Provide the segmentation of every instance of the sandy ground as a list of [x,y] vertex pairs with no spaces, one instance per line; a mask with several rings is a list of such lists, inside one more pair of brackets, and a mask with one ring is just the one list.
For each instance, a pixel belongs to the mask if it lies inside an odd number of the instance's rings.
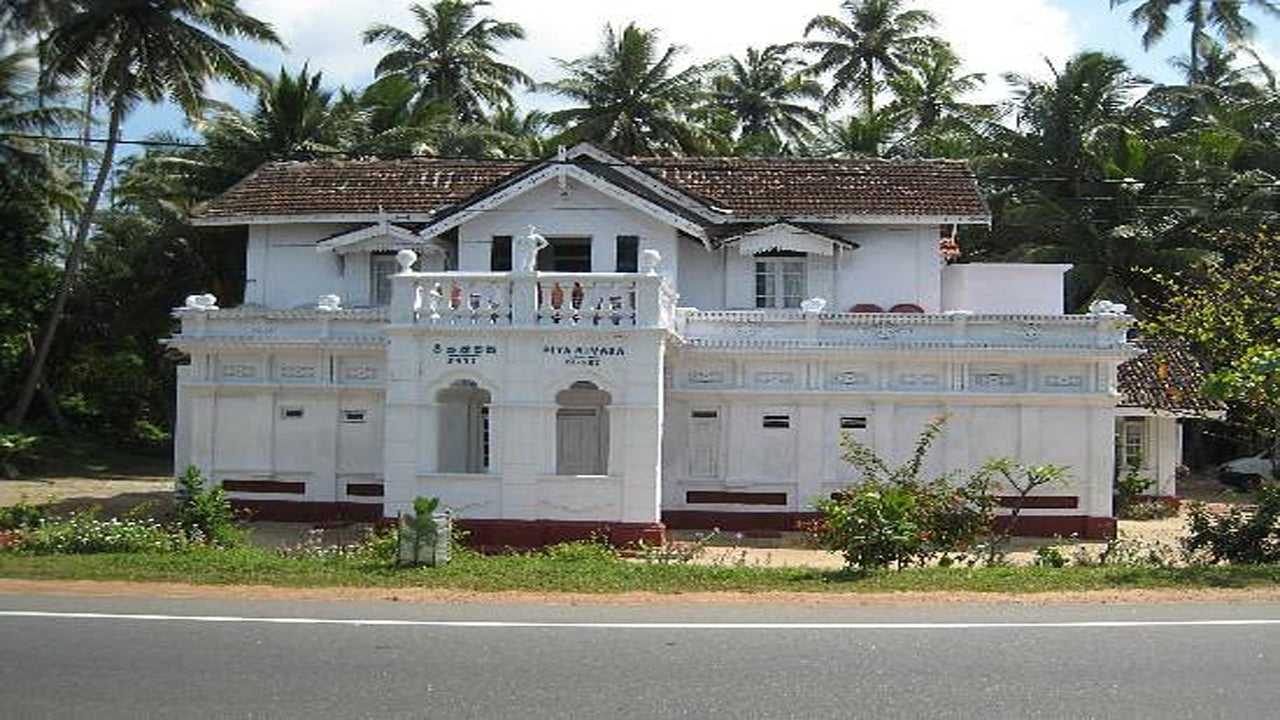
[[[100,478],[56,477],[34,480],[0,480],[0,507],[23,501],[36,504],[51,503],[56,512],[98,505],[106,515],[116,515],[145,503],[148,513],[162,511],[171,505],[173,481],[166,477],[117,476]],[[727,533],[718,537],[695,558],[695,562],[711,564],[786,567],[840,568],[843,562],[839,555],[806,547],[807,535],[792,532],[783,538],[756,540]],[[1120,535],[1147,544],[1158,543],[1175,549],[1185,526],[1185,510],[1181,517],[1152,521],[1119,521]],[[263,522],[253,524],[253,542],[270,547],[288,547],[315,539],[316,526],[310,524]],[[1073,543],[1040,539],[1017,538],[1010,544],[1009,560],[1019,564],[1030,563],[1037,548],[1046,544],[1058,545],[1069,557],[1080,545],[1096,553],[1103,543]],[[1213,502],[1230,501],[1234,498],[1212,481],[1194,480],[1184,484],[1182,490],[1193,498]],[[347,525],[335,527],[325,527],[318,532],[324,544],[346,544],[358,541],[366,526]],[[693,533],[674,534],[677,541],[692,541]]]

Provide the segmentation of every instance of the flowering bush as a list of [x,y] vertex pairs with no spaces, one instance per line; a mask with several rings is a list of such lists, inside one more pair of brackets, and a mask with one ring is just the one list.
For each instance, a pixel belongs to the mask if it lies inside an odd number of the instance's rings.
[[902,467],[892,468],[869,447],[850,435],[843,437],[844,459],[862,473],[863,481],[816,504],[823,517],[816,529],[817,540],[822,547],[842,553],[848,567],[863,570],[920,563],[939,556],[944,565],[952,560],[949,553],[966,552],[977,538],[991,530],[996,500],[990,492],[989,474],[981,473],[960,484],[949,478],[921,480],[924,463],[931,446],[942,431],[945,420],[938,417],[922,431],[911,458]]
[[182,548],[187,542],[181,533],[172,533],[155,521],[116,519],[99,519],[93,511],[80,511],[63,520],[47,520],[38,527],[22,532],[16,547],[20,551],[37,554],[166,552]]

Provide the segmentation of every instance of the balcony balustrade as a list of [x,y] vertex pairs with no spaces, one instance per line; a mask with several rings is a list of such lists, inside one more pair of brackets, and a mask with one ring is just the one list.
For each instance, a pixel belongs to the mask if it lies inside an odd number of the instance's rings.
[[663,276],[637,273],[481,273],[462,272],[424,273],[408,272],[393,276],[391,320],[395,324],[461,327],[525,327],[586,329],[591,328],[672,328],[675,316],[676,295]]

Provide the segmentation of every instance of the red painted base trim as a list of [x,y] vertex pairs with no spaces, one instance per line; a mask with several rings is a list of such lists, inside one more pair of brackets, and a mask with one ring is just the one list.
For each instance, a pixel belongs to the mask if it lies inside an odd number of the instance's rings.
[[[1014,535],[1025,537],[1073,537],[1090,540],[1104,540],[1115,539],[1117,532],[1117,525],[1114,517],[1024,515],[1019,517],[1014,528]],[[1009,521],[1008,515],[996,518],[996,528],[1002,531]]]
[[[802,531],[808,529],[808,525],[822,517],[817,513],[785,512],[764,512],[760,513],[696,511],[663,511],[662,518],[667,528],[683,530],[706,530],[715,529],[738,532],[769,531]],[[1018,518],[1014,534],[1020,536],[1035,537],[1076,536],[1083,539],[1113,539],[1116,535],[1116,520],[1109,517],[1023,515]],[[1002,529],[1008,521],[1007,515],[996,519],[997,528]]]
[[457,519],[454,526],[467,533],[465,544],[487,551],[533,548],[578,540],[601,540],[620,547],[642,544],[654,545],[663,543],[666,529],[662,523],[620,523],[594,521],[523,520],[501,519]]
[[298,522],[344,521],[359,522],[374,522],[382,518],[383,505],[373,503],[329,502],[298,502],[283,500],[257,500],[231,499],[230,503],[235,510],[249,512],[251,520]]
[[737,532],[768,531],[796,531],[805,530],[807,525],[822,516],[818,513],[780,512],[761,512],[757,513],[713,511],[672,510],[662,512],[662,521],[669,529],[694,530],[706,530],[715,529]]
[[1022,498],[1015,496],[1002,496],[997,498],[1000,507],[1009,508],[1020,507],[1024,509],[1076,509],[1079,505],[1079,496],[1029,496]]

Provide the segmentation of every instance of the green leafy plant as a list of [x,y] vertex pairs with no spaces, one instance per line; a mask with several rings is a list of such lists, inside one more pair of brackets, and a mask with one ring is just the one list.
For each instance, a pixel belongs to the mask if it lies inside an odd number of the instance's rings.
[[996,564],[1015,531],[1027,498],[1037,489],[1047,485],[1064,483],[1068,476],[1066,467],[1057,465],[1023,465],[1006,458],[997,458],[986,461],[976,475],[990,483],[994,479],[1013,491],[1010,512],[1001,529],[987,544],[985,558],[987,564]]
[[[414,565],[426,563],[436,565],[438,560],[435,549],[439,538],[439,526],[435,514],[441,502],[438,497],[420,497],[413,501],[414,512],[402,514],[400,518],[400,543],[402,548],[407,544],[409,548],[408,558],[402,550],[401,558]],[[429,559],[422,556],[423,549],[430,549],[432,555]]]
[[34,505],[22,501],[12,506],[0,507],[0,531],[8,531],[34,529],[44,523],[47,518],[44,506]]
[[22,532],[16,549],[31,554],[60,554],[168,552],[182,548],[186,539],[180,534],[172,533],[158,522],[120,519],[99,519],[96,510],[83,510],[72,514],[69,518],[46,521],[34,529]]
[[606,561],[610,562],[618,560],[620,556],[616,548],[603,541],[593,539],[559,543],[548,546],[541,551],[544,556],[556,560],[568,562],[595,562]]
[[1042,546],[1037,549],[1033,562],[1033,566],[1042,567],[1061,568],[1066,566],[1069,562],[1068,558],[1061,549],[1055,546]]
[[928,480],[921,477],[928,452],[945,427],[945,418],[935,418],[922,430],[909,461],[894,469],[870,447],[849,434],[842,436],[843,456],[864,478],[859,483],[816,504],[823,516],[814,533],[820,546],[843,554],[847,567],[862,570],[923,563],[937,556],[942,564],[952,563],[951,553],[963,553],[991,529],[996,499],[991,495],[988,475],[980,472],[960,483],[954,476]]
[[1132,505],[1138,502],[1138,498],[1146,494],[1151,487],[1155,484],[1153,480],[1141,474],[1142,459],[1140,453],[1125,470],[1125,474],[1115,480],[1116,510],[1118,516],[1125,517],[1126,510]]
[[244,534],[236,525],[235,513],[221,486],[207,487],[199,470],[189,465],[183,475],[177,478],[175,518],[176,525],[191,540],[223,547],[228,547],[244,544]]
[[1182,540],[1183,547],[1189,557],[1213,563],[1227,562],[1235,564],[1263,564],[1280,562],[1280,484],[1271,482],[1263,484],[1257,493],[1257,504],[1250,508],[1233,506],[1224,512],[1216,512],[1199,503],[1192,505],[1188,519],[1188,533]]
[[36,451],[40,440],[38,436],[17,432],[0,433],[0,477],[9,478],[19,477],[22,467],[37,459]]
[[1122,519],[1141,521],[1158,520],[1176,517],[1178,513],[1178,508],[1176,504],[1155,499],[1135,502],[1123,506],[1118,509],[1117,516]]

